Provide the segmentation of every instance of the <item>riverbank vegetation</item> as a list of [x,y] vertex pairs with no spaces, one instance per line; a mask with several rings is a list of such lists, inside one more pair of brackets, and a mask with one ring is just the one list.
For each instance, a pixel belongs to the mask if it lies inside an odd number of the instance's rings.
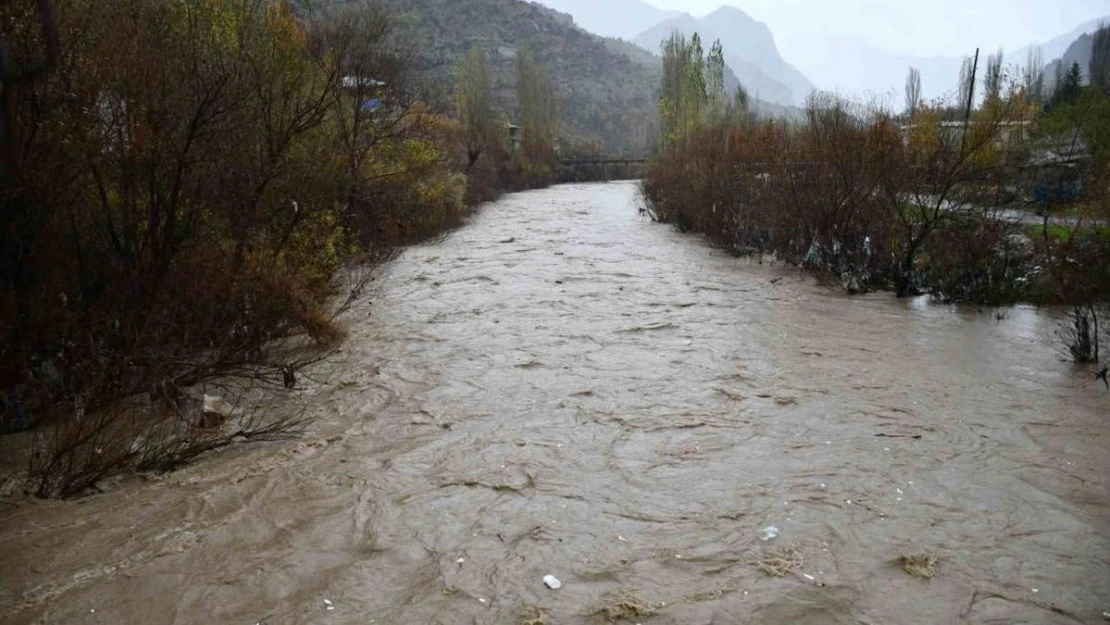
[[[717,80],[719,51],[705,55],[697,36],[688,41],[677,34],[663,43],[664,69],[659,110],[663,141],[642,185],[648,209],[655,220],[703,235],[736,255],[772,255],[853,293],[885,288],[901,296],[928,293],[943,301],[1003,306],[1018,301],[1067,304],[1075,311],[1064,337],[1076,361],[1098,361],[1099,322],[1110,299],[1110,241],[1104,225],[1110,220],[1110,84],[1083,85],[1061,79],[1052,94],[1039,93],[1044,80],[1036,60],[1022,70],[1006,70],[1000,54],[966,63],[955,97],[945,101],[921,102],[919,73],[911,70],[907,83],[905,112],[835,94],[815,94],[809,99],[804,122],[760,121],[745,112],[743,90],[726,99]],[[1040,236],[1027,236],[1028,218],[1038,221]],[[1106,77],[1107,69],[1094,66],[1090,75]]]
[[234,440],[280,436],[299,424],[297,416],[250,414],[227,404],[215,389],[296,386],[300,368],[327,355],[344,336],[336,317],[363,293],[375,266],[406,245],[430,238],[462,222],[473,204],[506,189],[549,182],[553,165],[554,92],[541,67],[525,54],[518,63],[526,139],[521,153],[513,152],[503,116],[492,113],[478,67],[473,89],[459,89],[454,106],[432,106],[408,68],[389,13],[374,3],[346,3],[311,13],[285,1],[54,0],[45,16],[30,2],[7,3],[2,9],[15,65],[34,63],[47,51],[47,70],[21,85],[4,84],[13,134],[5,146],[0,201],[0,432],[32,429],[19,446],[29,462],[27,486],[37,496],[69,496],[122,469],[157,470],[177,466],[195,455]]

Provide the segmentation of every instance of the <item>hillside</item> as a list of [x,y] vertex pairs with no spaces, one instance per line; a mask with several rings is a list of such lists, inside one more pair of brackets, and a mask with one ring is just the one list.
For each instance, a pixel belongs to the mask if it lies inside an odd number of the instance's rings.
[[749,92],[768,102],[784,105],[801,104],[814,88],[808,78],[781,57],[772,33],[766,25],[753,19],[741,10],[733,7],[722,7],[701,20],[687,14],[660,23],[636,37],[633,42],[648,50],[658,51],[660,42],[676,31],[688,36],[698,32],[706,46],[718,38],[724,47],[726,62]]
[[515,118],[517,109],[513,78],[514,59],[520,48],[530,48],[551,74],[559,93],[562,128],[568,139],[593,139],[608,153],[643,154],[655,144],[656,111],[655,98],[659,72],[642,60],[638,63],[619,51],[619,42],[611,42],[576,27],[570,17],[540,5],[516,0],[386,0],[386,5],[397,11],[397,40],[407,45],[416,71],[449,92],[454,66],[475,45],[488,53],[497,98],[502,108]]
[[[382,0],[395,14],[395,38],[410,61],[410,66],[432,98],[449,107],[455,66],[476,45],[487,53],[497,104],[514,120],[518,114],[513,71],[517,51],[529,47],[553,77],[558,89],[561,133],[566,147],[590,146],[608,155],[643,155],[652,152],[658,139],[657,93],[662,71],[661,58],[649,51],[625,40],[596,36],[577,26],[571,17],[541,4],[512,0]],[[756,90],[745,85],[752,97],[752,107],[762,115],[798,117],[799,110],[755,98]],[[741,84],[736,75],[727,71],[725,85],[731,93]]]
[[658,23],[682,15],[677,11],[661,10],[641,0],[538,0],[543,4],[573,16],[576,23],[587,31],[607,37],[623,38],[629,40]]

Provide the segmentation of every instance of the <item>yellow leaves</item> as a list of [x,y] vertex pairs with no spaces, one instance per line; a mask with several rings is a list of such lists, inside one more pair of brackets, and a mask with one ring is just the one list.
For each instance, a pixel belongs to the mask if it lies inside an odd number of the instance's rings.
[[302,52],[307,47],[307,34],[305,30],[297,20],[290,6],[283,0],[269,4],[267,10],[267,21],[272,33],[277,39],[298,52]]

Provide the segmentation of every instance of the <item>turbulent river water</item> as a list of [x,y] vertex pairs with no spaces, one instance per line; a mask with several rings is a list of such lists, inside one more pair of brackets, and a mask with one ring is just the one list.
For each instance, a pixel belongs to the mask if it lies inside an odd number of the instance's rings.
[[[638,215],[634,183],[566,186],[509,196],[442,241],[411,249],[385,269],[371,298],[349,315],[350,337],[341,359],[322,366],[295,396],[317,419],[306,439],[221,452],[156,482],[127,482],[112,492],[72,502],[33,502],[0,509],[0,622],[7,624],[519,624],[545,613],[550,624],[604,623],[609,618],[656,624],[746,624],[1099,623],[1110,607],[1110,396],[1087,373],[1061,361],[1049,343],[1056,321],[1051,314],[1021,307],[1005,316],[874,295],[850,298],[819,287],[797,273],[732,258]],[[787,577],[769,577],[753,563],[788,545],[802,560]],[[905,573],[898,558],[919,552],[938,558],[934,579],[921,581]],[[773,524],[778,537],[762,542],[759,531]],[[563,582],[557,591],[543,585],[549,573]]]

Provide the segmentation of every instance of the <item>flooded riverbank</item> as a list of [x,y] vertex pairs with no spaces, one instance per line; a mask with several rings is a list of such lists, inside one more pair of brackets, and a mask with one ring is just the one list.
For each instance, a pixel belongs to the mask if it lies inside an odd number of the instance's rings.
[[[16,624],[364,623],[517,624],[531,605],[555,624],[604,622],[614,593],[633,594],[656,614],[633,619],[654,623],[1097,623],[1110,605],[1110,396],[1085,373],[1060,360],[1047,343],[1055,323],[1049,314],[1019,307],[1005,319],[878,294],[853,299],[813,286],[802,276],[730,257],[637,215],[634,183],[566,186],[508,196],[440,243],[413,248],[388,267],[371,299],[349,315],[350,336],[342,358],[309,374],[319,382],[296,396],[318,420],[304,441],[219,453],[155,483],[134,483],[82,501],[34,503],[0,509],[0,622]],[[760,554],[795,545],[804,562],[785,578],[770,577],[753,566]],[[897,559],[913,552],[937,556],[936,578],[925,582],[906,575]],[[772,524],[780,533],[764,543],[757,532]],[[559,591],[544,586],[548,573],[562,581]]]

